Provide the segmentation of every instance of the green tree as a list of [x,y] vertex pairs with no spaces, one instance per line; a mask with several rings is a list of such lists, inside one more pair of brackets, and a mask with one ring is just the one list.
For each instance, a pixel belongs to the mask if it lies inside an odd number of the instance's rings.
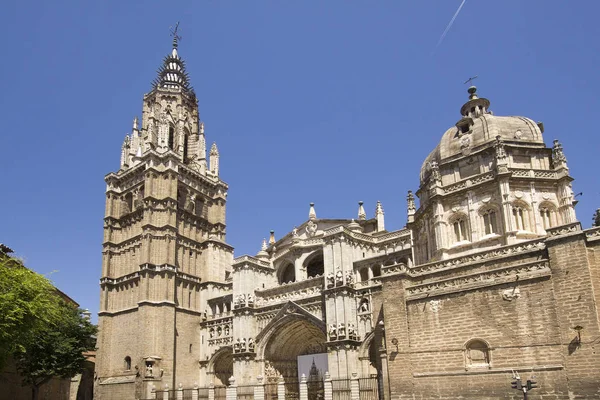
[[48,279],[24,267],[19,260],[5,256],[0,256],[0,370],[4,367],[8,358],[17,350],[23,350],[23,344],[40,328],[51,323],[60,317],[60,309],[55,289]]
[[40,386],[53,377],[70,378],[82,370],[85,359],[84,352],[94,349],[94,336],[97,330],[83,315],[81,310],[63,300],[49,281],[41,275],[27,269],[16,258],[0,257],[0,370],[10,356],[14,361],[16,366],[23,378],[23,384],[32,386],[32,399],[37,399]]

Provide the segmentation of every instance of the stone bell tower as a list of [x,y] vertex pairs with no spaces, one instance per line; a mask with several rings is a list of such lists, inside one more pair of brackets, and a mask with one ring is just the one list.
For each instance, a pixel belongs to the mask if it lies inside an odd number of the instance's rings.
[[119,171],[106,175],[106,209],[105,214],[98,345],[95,394],[97,399],[146,397],[153,387],[163,389],[181,384],[189,386],[198,381],[201,340],[199,323],[206,314],[207,298],[223,288],[229,278],[233,249],[225,243],[225,207],[228,185],[219,178],[219,153],[214,143],[207,166],[204,125],[199,118],[196,94],[191,86],[184,62],[178,54],[178,36],[175,30],[172,51],[164,59],[150,92],[144,95],[141,125],[135,117],[131,134],[126,136],[122,146]]

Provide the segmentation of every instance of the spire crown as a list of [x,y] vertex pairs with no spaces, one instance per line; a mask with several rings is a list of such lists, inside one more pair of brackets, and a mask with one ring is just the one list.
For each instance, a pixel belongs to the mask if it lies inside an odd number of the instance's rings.
[[358,212],[358,220],[365,220],[367,219],[366,212],[363,206],[364,202],[363,201],[359,201],[358,203],[359,207]]
[[469,95],[469,99],[461,108],[460,112],[463,117],[475,118],[480,116],[484,114],[489,114],[489,109],[490,103],[488,99],[483,98],[479,98],[477,94],[477,86],[472,86],[467,89]]
[[177,23],[174,29],[170,30],[173,37],[173,47],[171,53],[164,58],[162,66],[157,70],[157,78],[154,80],[153,85],[154,89],[159,88],[173,90],[181,90],[185,93],[195,98],[195,93],[189,81],[189,76],[186,71],[185,67],[185,63],[178,54],[178,41],[182,38],[178,34],[178,27],[179,23]]
[[309,206],[310,206],[309,211],[309,219],[312,220],[317,219],[316,212],[314,206],[315,204],[311,202]]

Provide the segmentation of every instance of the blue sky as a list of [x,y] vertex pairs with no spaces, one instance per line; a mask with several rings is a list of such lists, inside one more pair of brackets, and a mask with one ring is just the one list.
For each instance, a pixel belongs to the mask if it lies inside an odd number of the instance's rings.
[[546,144],[560,138],[568,159],[576,193],[583,191],[576,211],[585,228],[590,226],[593,211],[600,206],[597,160],[600,140],[596,120],[599,108],[600,25],[597,21],[600,5],[598,1],[467,1],[439,48],[435,46],[461,1],[187,1],[71,1],[3,1],[0,22],[2,96],[0,100],[3,194],[1,199],[0,240],[14,249],[33,270],[50,275],[57,286],[94,313],[98,311],[105,173],[118,170],[121,144],[134,116],[141,114],[142,95],[149,90],[162,59],[170,50],[169,27],[180,20],[180,54],[186,61],[198,98],[209,144],[216,140],[221,154],[221,176],[229,184],[227,237],[237,256],[258,251],[262,239],[273,228],[279,237],[308,218],[308,202],[315,202],[318,217],[355,218],[358,200],[363,200],[371,217],[377,200],[383,201],[388,231],[405,225],[405,191],[417,189],[419,166],[447,128],[454,125],[467,98],[465,80],[476,74],[479,95],[489,98],[495,115],[523,115],[544,123]]

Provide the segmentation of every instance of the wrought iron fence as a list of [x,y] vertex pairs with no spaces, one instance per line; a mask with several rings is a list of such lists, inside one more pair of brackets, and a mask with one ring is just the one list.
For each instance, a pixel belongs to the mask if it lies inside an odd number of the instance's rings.
[[226,386],[215,386],[214,388],[215,400],[226,400]]
[[286,378],[285,381],[284,385],[285,389],[285,396],[286,400],[290,399],[291,400],[298,400],[299,398],[299,381],[296,377],[296,379],[292,378]]
[[264,386],[265,396],[265,400],[277,400],[278,396],[277,397],[278,388],[278,384],[274,382],[269,382],[271,383],[266,383]]
[[371,377],[367,378],[359,378],[359,395],[361,400],[380,400],[378,388],[379,384],[377,377]]
[[198,391],[199,394],[198,399],[208,399],[209,395],[209,389],[207,388],[199,388]]
[[332,381],[332,388],[333,400],[351,400],[351,396],[350,379],[337,379]]
[[324,381],[321,379],[310,379],[307,383],[307,388],[308,400],[320,400],[324,399]]
[[242,385],[237,387],[237,400],[254,400],[254,385]]

